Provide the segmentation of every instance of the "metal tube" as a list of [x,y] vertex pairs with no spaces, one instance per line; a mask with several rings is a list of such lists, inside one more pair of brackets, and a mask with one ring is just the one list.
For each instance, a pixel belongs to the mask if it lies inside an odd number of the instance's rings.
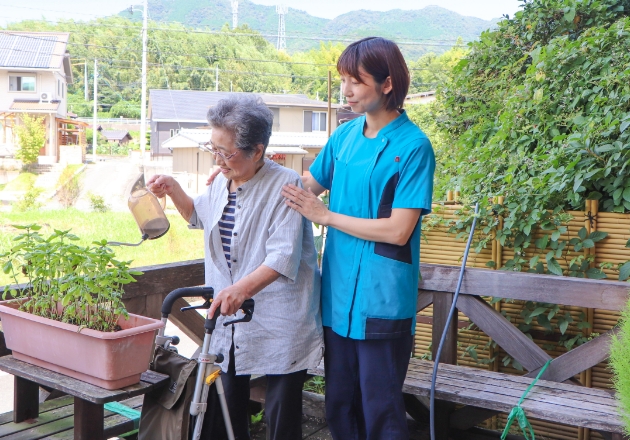
[[[192,402],[191,405],[190,415],[197,416],[199,413],[197,406],[201,401],[202,389],[205,380],[207,363],[199,362],[195,388]],[[204,339],[201,353],[199,358],[206,356],[208,356],[209,348],[211,340],[211,334],[205,333]]]
[[142,54],[142,63],[141,86],[141,112],[140,147],[140,156],[143,161],[144,159],[146,144],[146,104],[147,96],[146,98],[147,78],[147,43],[148,31],[147,27],[148,15],[148,1],[144,0],[143,11]]
[[216,379],[215,383],[222,410],[227,433],[228,437],[228,440],[235,440],[234,434],[232,426],[228,408],[221,377],[220,376]]

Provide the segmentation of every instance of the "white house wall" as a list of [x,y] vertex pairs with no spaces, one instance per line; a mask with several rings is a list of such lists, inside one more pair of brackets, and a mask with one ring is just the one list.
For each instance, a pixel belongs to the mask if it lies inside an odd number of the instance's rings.
[[[58,117],[66,117],[67,111],[67,86],[65,83],[65,79],[62,75],[55,71],[33,72],[17,69],[2,69],[0,72],[0,111],[7,111],[15,99],[39,100],[41,93],[47,92],[52,99],[57,99],[61,101],[57,113]],[[36,88],[35,92],[9,92],[9,78],[10,74],[23,74],[36,76]],[[57,80],[62,80],[64,90],[61,96],[57,93],[58,87]]]
[[[326,108],[316,108],[294,107],[281,107],[279,110],[279,127],[277,131],[284,132],[304,132],[304,111],[309,110],[307,111],[327,112]],[[332,128],[333,132],[337,126],[336,109],[332,108]]]

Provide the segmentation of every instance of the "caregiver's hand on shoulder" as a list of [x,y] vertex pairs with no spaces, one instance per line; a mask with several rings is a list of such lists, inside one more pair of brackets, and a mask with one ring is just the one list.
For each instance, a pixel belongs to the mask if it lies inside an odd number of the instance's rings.
[[222,290],[214,296],[214,299],[210,308],[208,311],[207,315],[210,319],[214,315],[217,309],[219,309],[222,315],[232,315],[237,312],[245,300],[249,299],[250,297],[245,290],[241,287],[237,283]]
[[217,176],[221,172],[220,168],[217,168],[209,177],[206,182],[206,186],[210,186],[213,182]]
[[292,184],[284,185],[281,194],[286,198],[285,203],[288,206],[297,211],[310,221],[322,225],[328,225],[329,223],[330,212],[326,206],[309,188],[308,191]]

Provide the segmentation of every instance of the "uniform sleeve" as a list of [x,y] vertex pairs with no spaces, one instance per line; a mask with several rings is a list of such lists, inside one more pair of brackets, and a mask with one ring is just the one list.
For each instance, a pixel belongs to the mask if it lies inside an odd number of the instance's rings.
[[321,186],[330,191],[332,184],[332,180],[334,169],[334,140],[337,136],[333,135],[328,141],[309,169],[312,176]]
[[[285,280],[291,283],[295,282],[297,277],[302,255],[303,222],[306,221],[300,213],[287,206],[282,198],[279,202],[274,211],[272,220],[269,230],[269,236],[265,245],[267,254],[263,263],[266,266],[274,270],[283,276]],[[301,187],[301,181],[296,175],[296,181],[291,182]]]
[[397,187],[392,208],[422,209],[421,215],[425,215],[431,212],[431,208],[435,165],[435,156],[430,141],[426,138],[422,138],[419,145],[410,152],[402,168],[400,178]]

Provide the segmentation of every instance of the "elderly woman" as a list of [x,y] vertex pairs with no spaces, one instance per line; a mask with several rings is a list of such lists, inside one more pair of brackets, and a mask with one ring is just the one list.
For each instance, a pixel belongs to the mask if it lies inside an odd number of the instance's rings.
[[[221,314],[212,338],[212,352],[225,354],[225,360],[221,365],[225,390],[236,439],[249,439],[247,409],[249,398],[249,380],[251,374],[264,374],[268,377],[265,411],[266,420],[272,439],[301,439],[302,388],[307,369],[319,365],[323,352],[323,337],[320,312],[320,276],[318,271],[311,223],[285,204],[280,189],[287,184],[301,185],[298,174],[265,158],[273,122],[273,114],[259,98],[242,97],[222,100],[207,113],[212,132],[209,145],[221,172],[204,194],[192,199],[171,176],[157,175],[150,179],[147,185],[157,196],[168,195],[182,216],[192,227],[204,229],[205,267],[206,284],[214,287],[216,293],[210,315],[219,307]],[[234,314],[245,300],[253,297],[256,302],[256,311],[251,323],[224,327],[221,322]]]

